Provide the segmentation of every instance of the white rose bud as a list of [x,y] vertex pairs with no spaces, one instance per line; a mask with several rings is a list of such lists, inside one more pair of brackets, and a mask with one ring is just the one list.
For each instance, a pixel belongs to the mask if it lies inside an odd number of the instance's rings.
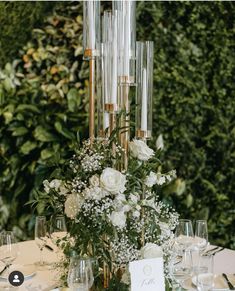
[[54,188],[57,192],[62,183],[62,181],[57,179],[53,179],[49,184],[50,188]]
[[164,148],[164,143],[162,134],[160,134],[157,139],[156,142],[156,146],[157,150],[163,150]]
[[147,145],[144,141],[140,140],[138,140],[134,139],[129,145],[130,145],[130,149],[132,156],[142,161],[146,161],[150,159],[150,158],[154,156],[154,151],[150,148]]
[[153,243],[147,243],[141,250],[141,257],[144,259],[159,258],[163,256],[162,248],[159,246]]
[[48,180],[44,180],[43,182],[44,190],[47,194],[49,193],[50,189],[50,184]]
[[112,168],[108,168],[104,169],[100,177],[100,185],[107,191],[113,194],[123,193],[126,189],[125,187],[126,181],[126,176],[124,175],[120,172]]
[[100,183],[99,178],[99,176],[97,175],[93,175],[89,180],[90,185],[94,187],[98,187]]

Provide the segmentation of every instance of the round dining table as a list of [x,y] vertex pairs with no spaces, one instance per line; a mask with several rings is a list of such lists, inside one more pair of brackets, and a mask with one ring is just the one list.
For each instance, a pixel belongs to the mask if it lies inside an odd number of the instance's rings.
[[[46,263],[44,267],[37,268],[34,262],[38,262],[40,257],[40,251],[34,240],[18,243],[18,255],[11,267],[11,271],[15,270],[24,272],[24,270],[27,270],[27,274],[25,275],[25,279],[22,285],[18,287],[14,287],[10,285],[6,278],[7,277],[5,271],[0,277],[0,290],[4,290],[7,286],[9,289],[7,290],[34,291],[43,291],[60,290],[56,288],[58,288],[59,274],[60,270],[55,267],[58,260],[58,254],[54,251],[48,248],[44,248],[43,253],[43,258]],[[214,271],[221,287],[213,290],[230,290],[226,282],[221,275],[223,273],[227,274],[231,282],[235,287],[235,251],[228,249],[223,249],[214,256]],[[190,290],[197,290],[193,284],[190,284],[187,289]],[[215,247],[213,246],[209,246],[208,249]]]

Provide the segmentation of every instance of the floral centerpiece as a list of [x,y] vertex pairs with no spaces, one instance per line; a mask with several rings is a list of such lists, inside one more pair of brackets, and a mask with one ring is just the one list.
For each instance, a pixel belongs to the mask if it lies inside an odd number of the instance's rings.
[[[158,157],[159,151],[155,153],[144,141],[135,139],[129,143],[130,151],[127,170],[121,171],[117,170],[124,150],[112,139],[95,140],[91,147],[90,140],[86,140],[81,148],[77,149],[71,159],[65,163],[61,169],[53,172],[51,178],[43,182],[44,190],[38,197],[38,201],[42,199],[57,213],[63,213],[68,217],[70,238],[67,242],[65,250],[73,251],[82,256],[92,256],[98,260],[101,272],[105,262],[112,275],[112,279],[109,286],[125,286],[130,284],[128,277],[128,262],[142,258],[151,258],[163,255],[167,266],[174,229],[177,223],[178,215],[173,209],[159,200],[158,193],[159,189],[172,181],[176,176],[175,170],[163,174],[158,170],[161,163]],[[110,290],[122,290],[116,288],[110,287]],[[115,153],[113,149],[115,144]]]

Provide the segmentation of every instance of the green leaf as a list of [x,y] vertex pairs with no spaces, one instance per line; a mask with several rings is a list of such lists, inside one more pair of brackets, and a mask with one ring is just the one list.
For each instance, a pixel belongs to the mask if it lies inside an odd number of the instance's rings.
[[54,151],[51,149],[45,149],[41,151],[41,157],[44,161],[45,160],[52,157],[54,155]]
[[68,101],[68,105],[69,111],[74,112],[78,108],[80,104],[80,100],[78,92],[76,88],[71,88],[68,93],[67,96]]
[[27,132],[28,134],[28,129],[24,127],[17,127],[19,128],[15,128],[12,134],[14,136],[21,136],[26,134]]
[[21,146],[20,151],[22,153],[26,155],[30,153],[31,151],[37,147],[37,143],[35,142],[28,141],[26,142]]
[[67,138],[72,140],[73,139],[74,141],[75,137],[74,134],[64,127],[63,126],[61,123],[57,121],[56,123],[55,121],[55,127],[58,132]]
[[36,105],[28,104],[21,104],[16,108],[16,112],[24,111],[28,112],[26,111],[31,111],[31,112],[40,114],[41,112]]
[[37,126],[34,132],[34,135],[35,139],[43,142],[49,142],[56,141],[58,140],[56,136],[46,129],[40,125],[38,126]]

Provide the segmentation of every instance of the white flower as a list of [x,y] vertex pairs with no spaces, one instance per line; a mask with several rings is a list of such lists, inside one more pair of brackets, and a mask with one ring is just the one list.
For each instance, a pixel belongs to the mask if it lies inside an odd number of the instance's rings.
[[130,285],[131,281],[130,274],[128,270],[126,270],[123,274],[121,280],[121,282],[125,284],[126,285]]
[[93,175],[89,180],[90,185],[94,187],[98,187],[100,182],[99,181],[99,176],[97,175]]
[[160,134],[157,139],[156,142],[156,146],[157,150],[163,150],[164,148],[164,143],[162,134]]
[[110,219],[113,225],[122,229],[123,228],[126,226],[126,216],[124,212],[122,211],[113,211],[110,216]]
[[146,186],[151,187],[156,184],[158,180],[157,177],[156,173],[155,173],[151,171],[150,173],[146,178],[144,182]]
[[49,193],[50,189],[50,184],[48,180],[44,180],[43,182],[44,190],[47,194]]
[[123,206],[121,211],[125,213],[125,212],[129,212],[131,210],[131,206],[127,204]]
[[156,182],[157,185],[164,185],[162,184],[166,183],[166,177],[160,173],[157,173],[156,176],[157,179]]
[[132,214],[134,218],[139,218],[140,216],[140,211],[136,210],[135,211],[134,210]]
[[92,188],[87,188],[83,191],[83,195],[85,199],[98,200],[100,200],[105,197],[108,193],[103,189],[99,187],[90,187]]
[[63,183],[59,188],[59,194],[61,195],[65,195],[69,193],[69,189],[67,188],[66,187]]
[[129,145],[130,145],[130,149],[132,156],[137,158],[142,161],[146,161],[150,159],[153,155],[154,157],[154,151],[150,148],[147,145],[144,141],[140,140],[138,140],[134,139]]
[[112,168],[108,168],[104,169],[100,177],[100,185],[107,191],[113,194],[123,193],[126,189],[125,186],[126,180],[126,176],[124,175],[120,172]]
[[49,184],[49,187],[56,190],[57,192],[62,183],[62,181],[57,179],[53,179]]
[[74,219],[76,217],[80,210],[83,203],[84,199],[82,198],[78,195],[74,193],[67,196],[67,198],[65,202],[65,212],[66,216],[72,219]]
[[129,197],[129,200],[135,204],[138,202],[139,198],[137,195],[131,193]]
[[159,224],[161,231],[162,235],[166,236],[170,236],[171,235],[171,231],[169,225],[167,223],[163,222],[159,222]]
[[153,243],[147,243],[141,250],[141,257],[144,259],[158,258],[163,256],[162,248],[159,246]]

